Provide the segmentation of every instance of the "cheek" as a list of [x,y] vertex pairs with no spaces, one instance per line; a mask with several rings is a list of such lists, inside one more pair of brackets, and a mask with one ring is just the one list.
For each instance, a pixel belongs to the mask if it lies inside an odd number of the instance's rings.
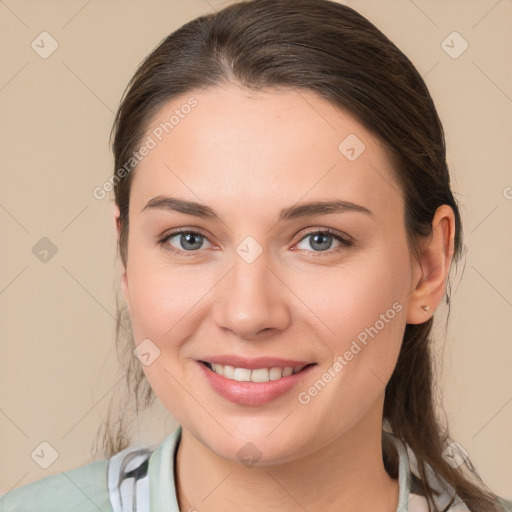
[[335,334],[324,328],[322,332],[328,333],[321,340],[328,350],[330,356],[323,366],[324,372],[305,382],[298,391],[298,395],[301,411],[322,419],[321,426],[325,440],[337,436],[340,431],[347,430],[357,423],[371,410],[378,399],[384,395],[386,385],[394,370],[399,353],[405,327],[405,308],[401,302],[401,297],[392,293],[393,288],[383,275],[378,286],[372,278],[376,276],[369,272],[366,279],[344,279],[342,284],[346,285],[343,293],[335,287],[335,282],[331,283],[333,293],[331,301],[323,299],[326,322]]
[[192,337],[197,328],[201,304],[200,299],[207,292],[202,289],[206,285],[192,273],[193,266],[181,267],[175,271],[167,265],[133,257],[129,271],[130,307],[130,315],[135,344],[139,353],[151,353],[151,362],[146,365],[141,358],[141,367],[151,387],[164,406],[179,416],[186,403],[186,397],[181,384],[181,352],[183,344]]
[[392,373],[397,360],[405,328],[405,308],[407,274],[404,270],[407,253],[397,247],[393,250],[382,249],[368,252],[336,270],[326,269],[323,279],[315,279],[315,283],[323,282],[324,286],[313,286],[304,280],[298,293],[307,298],[307,304],[314,313],[310,322],[318,322],[317,333],[324,333],[322,340],[330,352],[330,362],[326,361],[330,375],[325,375],[325,381],[334,382],[325,386],[331,389],[323,394],[325,403],[351,404],[350,409],[363,411],[384,388]]
[[179,265],[173,266],[162,257],[155,259],[134,257],[129,268],[130,314],[136,342],[144,338],[163,340],[172,344],[172,340],[178,338],[178,332],[183,333],[184,326],[189,326],[196,313],[195,308],[199,305],[201,300],[211,287],[206,279],[198,279],[200,272],[195,265]]
[[336,268],[325,268],[316,272],[314,277],[294,279],[294,292],[304,300],[310,310],[308,323],[318,324],[318,333],[325,333],[325,339],[329,339],[331,347],[337,351],[344,350],[357,336],[362,342],[371,335],[367,331],[375,332],[372,328],[376,323],[379,336],[396,339],[401,330],[400,326],[404,321],[402,313],[405,309],[405,272],[399,269],[403,264],[395,254],[386,255],[385,251],[380,250],[361,255]]

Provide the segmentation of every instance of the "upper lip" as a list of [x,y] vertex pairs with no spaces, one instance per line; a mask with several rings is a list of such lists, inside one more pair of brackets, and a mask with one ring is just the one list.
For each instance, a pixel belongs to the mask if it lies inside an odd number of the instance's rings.
[[200,360],[200,361],[216,364],[226,365],[241,368],[254,369],[278,367],[284,368],[288,367],[297,368],[295,367],[305,366],[309,364],[314,364],[310,361],[302,361],[262,356],[264,357],[251,358],[233,355],[220,355],[216,356],[210,356]]

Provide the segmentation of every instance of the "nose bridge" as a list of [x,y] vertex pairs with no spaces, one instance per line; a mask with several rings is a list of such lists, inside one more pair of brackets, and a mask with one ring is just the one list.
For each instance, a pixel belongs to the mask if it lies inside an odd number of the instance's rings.
[[249,236],[242,240],[235,249],[232,261],[232,267],[221,288],[222,295],[215,305],[216,311],[215,318],[220,327],[229,329],[240,337],[250,338],[265,329],[272,328],[283,329],[289,318],[285,295],[277,289],[283,285],[271,269],[272,263],[269,250],[262,247],[254,238]]

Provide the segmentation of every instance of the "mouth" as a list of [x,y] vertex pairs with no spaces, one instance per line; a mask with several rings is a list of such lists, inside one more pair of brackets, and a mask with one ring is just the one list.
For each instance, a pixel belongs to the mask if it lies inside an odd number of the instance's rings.
[[293,367],[289,366],[283,367],[276,366],[272,367],[265,367],[252,369],[241,367],[237,367],[213,363],[206,361],[199,361],[212,372],[229,380],[240,382],[267,383],[266,382],[279,380],[302,372],[308,368],[318,363],[310,363]]
[[[315,363],[270,357],[264,357],[251,359],[239,357],[233,355],[209,356],[210,361],[196,360],[196,364],[209,387],[222,397],[236,404],[244,406],[263,406],[282,396],[291,400],[289,393],[295,388],[305,382],[319,364]],[[217,361],[230,364],[222,364]]]

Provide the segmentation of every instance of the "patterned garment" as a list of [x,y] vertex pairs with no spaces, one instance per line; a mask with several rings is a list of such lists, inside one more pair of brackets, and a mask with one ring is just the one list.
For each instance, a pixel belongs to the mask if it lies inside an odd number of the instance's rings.
[[[181,436],[181,425],[156,446],[133,445],[107,459],[100,460],[63,472],[46,477],[0,495],[0,512],[180,512],[175,487],[175,460]],[[428,512],[426,499],[421,495],[422,487],[418,475],[416,458],[410,447],[388,432],[383,431],[383,436],[389,436],[396,447],[399,458],[398,478],[399,490],[397,512]],[[431,486],[443,490],[435,501],[438,509],[443,510],[454,494],[452,487],[442,485],[442,479],[428,466],[427,477]],[[458,498],[449,512],[468,512],[468,507]],[[504,512],[512,512],[512,503],[500,499]]]
[[109,459],[107,470],[108,484],[110,499],[114,512],[150,512],[148,463],[153,450],[147,448],[133,447],[129,447],[118,453]]
[[[150,491],[148,465],[152,450],[146,447],[129,447],[110,458],[108,462],[108,486],[113,512],[150,512]],[[419,491],[418,482],[414,477],[418,474],[415,454],[408,447],[389,432],[383,431],[383,435],[390,436],[396,446],[399,456],[399,482],[400,494],[397,512],[428,512],[428,507],[426,499],[413,491]],[[435,500],[438,507],[444,508],[450,500],[454,493],[445,491]],[[457,498],[450,512],[470,512],[463,502]],[[426,469],[432,486],[441,490],[440,481],[430,468]],[[176,432],[178,442],[180,428],[179,426]],[[176,441],[173,447],[177,447]]]

